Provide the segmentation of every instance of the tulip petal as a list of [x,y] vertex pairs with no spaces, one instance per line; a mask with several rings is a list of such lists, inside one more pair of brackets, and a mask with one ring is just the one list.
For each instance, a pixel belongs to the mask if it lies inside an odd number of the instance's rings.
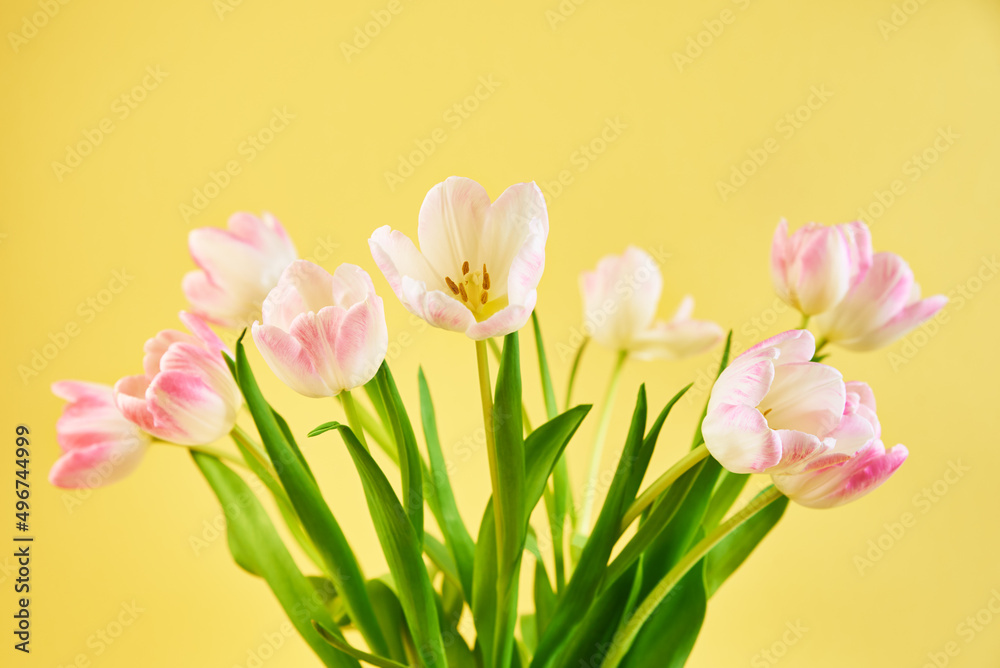
[[217,394],[214,388],[202,377],[180,371],[161,371],[150,384],[146,392],[146,404],[156,426],[149,430],[154,436],[182,445],[198,445],[212,442],[228,434],[235,423],[236,413],[232,405]]
[[640,333],[635,338],[629,352],[632,357],[642,360],[663,359],[678,360],[699,354],[708,350],[718,343],[724,334],[722,328],[714,322],[688,319],[665,323],[661,322],[655,323],[652,328]]
[[809,362],[776,365],[773,382],[768,393],[758,408],[767,415],[768,422],[774,429],[792,429],[824,437],[837,427],[844,413],[846,393],[842,375],[839,371],[827,365]]
[[450,295],[438,290],[429,290],[424,283],[405,275],[402,282],[402,296],[400,300],[407,309],[433,326],[452,331],[465,332],[475,323],[475,319],[471,311]]
[[496,297],[508,295],[511,303],[523,303],[527,293],[537,288],[544,268],[544,251],[549,229],[548,215],[544,197],[535,183],[518,183],[507,188],[487,210],[479,242],[479,257],[489,270],[492,286],[489,291]]
[[719,377],[713,387],[708,405],[708,411],[712,412],[718,405],[741,405],[754,409],[762,401],[768,392],[774,380],[775,368],[770,359],[752,359],[754,363],[738,366],[728,366]]
[[485,260],[480,253],[480,241],[487,212],[490,207],[490,199],[485,189],[478,183],[468,178],[453,176],[431,188],[425,197],[418,215],[418,238],[421,251],[431,264],[446,275],[452,272],[460,276],[463,262],[468,261],[472,267],[479,267]]
[[138,467],[144,456],[148,445],[148,440],[139,438],[131,440],[119,440],[95,443],[88,446],[71,450],[62,455],[53,465],[49,473],[49,480],[54,486],[66,489],[94,488],[110,484],[125,477]]
[[297,392],[306,396],[316,398],[333,396],[334,392],[324,382],[318,374],[311,358],[298,340],[277,326],[255,323],[252,327],[252,336],[258,349],[273,372],[281,381]]
[[114,397],[116,406],[125,418],[149,433],[153,433],[156,428],[155,421],[147,406],[146,393],[150,383],[149,377],[143,375],[134,375],[121,378],[114,386]]
[[948,298],[943,295],[937,295],[909,304],[881,327],[858,339],[846,341],[838,341],[838,344],[845,348],[858,351],[869,351],[890,345],[923,323],[934,317],[948,303]]
[[872,442],[846,462],[817,471],[789,475],[778,473],[772,476],[774,484],[779,490],[801,505],[814,508],[831,508],[856,500],[884,483],[902,464],[909,454],[905,446],[897,445],[887,452],[881,442],[876,440]]
[[[388,332],[385,323],[382,299],[374,295],[369,301],[361,301],[350,308],[340,320],[335,340],[335,351],[337,366],[340,371],[342,389],[348,389],[364,385],[374,377],[386,355],[388,346]],[[330,309],[325,309],[319,313],[321,318],[325,318],[325,311]]]
[[537,296],[537,292],[531,292],[526,297],[525,304],[511,304],[505,307],[482,322],[475,322],[466,329],[467,336],[474,340],[484,340],[495,337],[504,336],[520,329],[527,323],[535,306]]
[[768,427],[768,422],[756,409],[743,405],[721,404],[710,410],[702,424],[702,430],[706,444],[713,457],[719,461],[727,470],[737,473],[752,473],[761,472],[779,463],[782,455],[781,441],[778,435]]
[[426,258],[406,235],[399,231],[391,230],[389,226],[384,226],[374,231],[369,241],[369,246],[375,262],[386,278],[397,297],[403,300],[403,277],[407,276],[422,282],[436,290],[445,290],[446,286],[442,278],[431,266]]

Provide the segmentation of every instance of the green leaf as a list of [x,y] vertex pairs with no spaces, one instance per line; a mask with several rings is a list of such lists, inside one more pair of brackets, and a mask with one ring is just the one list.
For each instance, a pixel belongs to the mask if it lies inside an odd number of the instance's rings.
[[411,522],[388,480],[372,457],[347,426],[341,424],[338,429],[356,466],[361,479],[372,521],[397,588],[397,592],[412,639],[419,650],[418,654],[422,665],[428,668],[445,668],[446,662],[434,593],[422,556],[422,545]]
[[789,498],[782,496],[739,526],[715,546],[706,556],[705,585],[709,599],[714,594],[725,580],[739,567],[782,517],[789,503]]
[[626,574],[605,591],[585,609],[580,611],[582,619],[568,640],[555,665],[561,668],[576,668],[596,665],[593,660],[612,640],[622,616],[629,607],[639,570],[638,564],[634,564]]
[[497,589],[497,611],[494,653],[494,667],[507,668],[512,660],[517,613],[518,582],[529,511],[525,499],[526,471],[522,416],[522,400],[518,333],[506,335],[498,372],[493,410],[493,427],[496,450],[497,492],[499,498],[494,500],[495,519],[502,532],[500,536]]
[[452,556],[466,600],[471,600],[474,555],[475,547],[471,537],[460,515],[450,481],[438,434],[435,413],[428,385],[424,372],[420,368],[418,375],[422,425],[430,463],[429,481],[435,488],[440,511],[438,521],[447,546]]
[[293,506],[321,560],[324,573],[336,586],[354,623],[375,652],[385,654],[387,645],[379,627],[364,585],[365,580],[354,554],[330,508],[325,502],[315,481],[295,450],[290,446],[273,411],[261,393],[248,362],[242,340],[237,340],[235,365],[239,385],[270,459]]
[[547,416],[550,420],[558,414],[558,409],[556,401],[555,394],[541,332],[537,311],[532,311],[532,323],[539,364],[543,394]]
[[385,403],[397,448],[402,481],[402,491],[403,505],[412,524],[418,541],[422,541],[423,529],[423,488],[421,468],[421,460],[412,426],[387,363],[383,362],[376,375],[382,398]]
[[[553,484],[551,494],[546,491],[545,498],[546,509],[552,540],[556,582],[556,590],[561,592],[565,584],[565,557],[564,553],[565,519],[572,506],[572,494],[565,457],[561,457],[557,463],[552,475]],[[537,311],[532,311],[532,323],[539,365],[541,381],[547,416],[550,420],[558,414],[558,408],[540,327]]]
[[367,582],[366,586],[380,626],[389,646],[389,658],[405,664],[407,659],[402,637],[406,624],[403,609],[395,593],[389,585],[379,579],[374,579]]
[[544,564],[540,559],[536,559],[535,566],[533,591],[534,599],[536,638],[542,636],[554,614],[556,605],[556,596],[551,586]]
[[[498,573],[496,560],[497,548],[492,498],[488,503],[481,522],[475,548],[475,557],[473,579],[473,595],[471,606],[477,630],[477,642],[486,666],[491,666],[497,607],[496,602]],[[525,442],[526,480],[526,508],[533,509],[541,497],[553,468],[590,409],[590,405],[582,405],[569,410],[542,425],[528,436]]]
[[316,600],[312,585],[299,570],[263,508],[243,479],[214,457],[192,450],[192,457],[218,498],[226,518],[228,543],[234,558],[242,567],[264,579],[288,615],[290,621],[326,666],[341,668],[358,668],[357,662],[332,650],[312,628],[310,621],[315,618],[335,627],[335,622],[326,608]]
[[454,583],[456,587],[461,588],[461,582],[454,559],[447,547],[431,534],[424,532],[424,544],[423,548],[425,553],[430,559],[432,564],[442,572],[447,580]]
[[320,622],[313,622],[314,626],[321,637],[334,648],[346,655],[380,668],[408,668],[406,664],[401,663],[382,657],[371,654],[355,648],[346,642],[342,637],[335,635],[333,631],[325,627]]
[[687,471],[673,483],[663,497],[653,507],[634,535],[608,567],[605,582],[613,583],[635,563],[672,520],[676,514],[702,469],[704,463],[699,463]]
[[646,393],[643,385],[639,391],[630,427],[614,477],[592,533],[584,546],[576,569],[560,599],[556,612],[544,635],[539,641],[539,646],[531,664],[531,668],[539,668],[551,665],[559,649],[569,638],[572,630],[580,620],[580,611],[588,609],[596,595],[614,546],[618,539],[620,522],[627,506],[635,497],[635,486],[633,472],[634,463],[640,459],[640,450],[643,446],[647,409]]
[[702,522],[707,533],[718,526],[741,493],[749,479],[750,475],[723,471],[718,482]]
[[643,626],[621,664],[621,668],[683,668],[696,641],[705,617],[707,606],[705,591],[702,583],[704,559],[686,574],[660,604],[655,612]]

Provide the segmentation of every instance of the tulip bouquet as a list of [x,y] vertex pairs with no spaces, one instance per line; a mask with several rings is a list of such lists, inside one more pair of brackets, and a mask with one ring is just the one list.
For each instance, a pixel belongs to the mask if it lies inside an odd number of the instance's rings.
[[[591,339],[618,352],[592,441],[571,444],[592,407],[572,404],[572,391],[586,341],[578,348],[563,402],[558,402],[535,307],[545,261],[549,216],[540,190],[532,182],[513,185],[494,200],[474,181],[453,176],[428,192],[418,215],[417,245],[405,233],[382,226],[370,237],[371,255],[403,307],[431,325],[454,333],[475,349],[492,495],[475,533],[469,531],[445,469],[430,386],[421,370],[417,377],[419,407],[405,406],[385,358],[389,339],[382,300],[364,269],[344,263],[332,273],[298,258],[292,241],[275,217],[234,214],[227,229],[198,228],[190,234],[190,253],[199,268],[183,278],[183,289],[193,309],[180,315],[189,332],[164,330],[146,342],[142,374],[121,378],[113,387],[65,380],[52,387],[68,403],[56,427],[63,453],[49,476],[58,487],[93,487],[120,479],[139,465],[151,444],[166,442],[190,448],[192,458],[223,507],[229,544],[235,563],[265,583],[324,666],[385,668],[653,668],[684,665],[704,621],[707,602],[780,520],[790,500],[810,508],[832,508],[859,498],[885,482],[908,456],[905,446],[884,447],[874,396],[867,383],[846,380],[826,360],[829,345],[868,351],[886,345],[933,315],[946,303],[943,297],[922,298],[908,265],[893,253],[874,253],[867,226],[860,222],[829,226],[809,224],[789,236],[785,221],[777,227],[770,264],[776,293],[803,315],[800,327],[754,345],[731,360],[731,335],[722,354],[721,368],[690,446],[676,464],[665,470],[648,470],[664,422],[688,385],[660,409],[638,388],[628,432],[610,440],[621,449],[614,476],[598,475],[621,370],[627,360],[678,359],[710,350],[725,334],[717,324],[692,318],[693,299],[686,297],[669,322],[655,320],[663,282],[655,261],[637,247],[604,259],[580,278],[586,329]],[[348,449],[387,565],[388,574],[365,573],[336,517],[357,508],[330,508],[299,444],[305,432],[291,428],[262,394],[245,352],[246,329],[229,351],[210,325],[237,330],[249,327],[252,341],[274,375],[304,397],[338,397],[338,418],[307,431],[309,437],[336,438]],[[537,377],[543,392],[546,421],[533,429],[521,397],[524,378]],[[751,474],[769,475],[771,483],[742,507],[736,507]],[[537,360],[521,360],[518,333],[531,322]],[[567,456],[587,461],[587,479],[571,482]],[[236,424],[242,411],[252,419],[252,429]],[[271,497],[267,512],[257,493]]]

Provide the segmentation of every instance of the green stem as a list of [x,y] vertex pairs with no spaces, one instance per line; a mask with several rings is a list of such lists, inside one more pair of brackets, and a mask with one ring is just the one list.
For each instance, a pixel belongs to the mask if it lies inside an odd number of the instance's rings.
[[811,317],[807,314],[803,313],[801,321],[798,329],[807,329]]
[[[230,434],[233,439],[237,441],[247,449],[252,454],[254,458],[268,473],[277,479],[277,475],[272,465],[268,456],[261,445],[249,434],[238,425],[235,424]],[[241,462],[244,466],[246,464]]]
[[575,355],[568,380],[565,405],[566,410],[571,407],[571,400],[577,374],[583,354],[591,338],[588,337],[583,339]]
[[828,345],[829,341],[825,336],[819,340],[816,346],[814,354],[812,361],[816,361],[816,360],[820,355],[821,351]]
[[615,634],[602,668],[616,668],[628,652],[642,627],[681,579],[714,547],[729,534],[749,519],[783,495],[771,485],[756,499],[710,533],[692,548],[659,582],[636,609],[625,626]]
[[186,446],[155,438],[154,442],[176,447],[184,448],[189,450],[203,453],[245,468],[246,464],[242,459],[231,453],[220,448],[209,445]]
[[709,455],[708,447],[703,444],[691,451],[664,473],[645,490],[639,496],[626,512],[621,523],[620,534],[624,532],[633,521],[637,518],[665,492],[678,478]]
[[497,535],[497,546],[500,550],[506,543],[506,536],[507,528],[504,523],[504,513],[500,512],[497,504],[501,498],[498,459],[493,428],[493,403],[487,346],[484,341],[476,341],[477,362],[484,427],[489,464],[492,491],[495,507],[494,515]]
[[601,463],[604,445],[609,427],[615,399],[623,367],[627,357],[627,351],[619,351],[607,388],[594,442],[591,451],[591,457],[584,489],[584,500],[577,531],[584,534],[589,532],[593,507],[596,495],[596,485]]
[[358,406],[356,401],[349,390],[345,390],[339,394],[341,402],[345,411],[348,423],[351,429],[357,437],[362,446],[370,453],[370,451],[359,414]]

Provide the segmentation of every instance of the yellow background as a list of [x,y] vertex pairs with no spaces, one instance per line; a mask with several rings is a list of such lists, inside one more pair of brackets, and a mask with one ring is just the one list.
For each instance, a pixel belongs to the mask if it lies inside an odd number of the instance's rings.
[[[884,489],[835,512],[792,507],[779,528],[713,601],[690,666],[772,665],[759,652],[776,644],[784,667],[920,666],[953,639],[961,651],[950,666],[993,666],[1000,651],[1000,620],[970,637],[955,627],[989,603],[1000,583],[997,466],[997,315],[1000,281],[994,278],[1000,200],[1000,6],[988,0],[906,3],[910,16],[891,2],[561,2],[473,3],[400,0],[389,24],[348,60],[343,48],[388,3],[242,2],[224,11],[211,1],[156,3],[70,1],[15,50],[10,39],[40,7],[33,0],[6,0],[0,13],[0,91],[3,313],[3,489],[12,489],[14,425],[30,425],[33,445],[33,652],[28,660],[11,649],[12,578],[1,570],[2,665],[68,666],[80,653],[95,666],[240,666],[284,621],[267,588],[234,567],[221,538],[196,555],[189,541],[219,516],[217,504],[183,450],[159,446],[129,479],[81,498],[50,487],[44,477],[58,453],[53,426],[62,404],[47,389],[62,377],[112,381],[140,370],[142,342],[159,329],[179,326],[180,276],[192,267],[184,238],[195,226],[221,226],[235,210],[273,211],[293,234],[300,252],[328,269],[348,260],[369,269],[386,301],[391,340],[410,339],[390,360],[407,402],[415,407],[415,370],[422,363],[431,382],[464,516],[475,528],[489,488],[484,448],[466,443],[479,424],[473,345],[461,336],[414,325],[373,265],[365,239],[383,223],[414,233],[421,198],[433,184],[454,173],[478,179],[494,197],[514,181],[554,182],[565,169],[573,179],[550,203],[551,232],[539,306],[561,396],[570,360],[559,353],[581,321],[577,273],[630,243],[665,251],[663,317],[688,291],[697,297],[696,314],[733,328],[740,347],[798,323],[773,297],[767,265],[770,238],[777,220],[846,222],[899,179],[904,189],[873,223],[875,249],[897,251],[909,261],[927,294],[967,289],[971,298],[949,305],[948,322],[926,336],[866,355],[835,351],[832,363],[876,388],[886,442],[908,444],[912,458]],[[330,501],[373,576],[383,568],[352,466],[334,437],[305,444]],[[719,351],[682,363],[631,363],[626,370],[606,464],[610,468],[636,388],[644,381],[657,408],[683,384],[708,372]],[[258,377],[299,434],[341,413],[332,401],[304,400],[279,384],[251,350]],[[653,467],[660,471],[684,451],[705,391],[670,418]],[[577,400],[597,401],[612,363],[613,353],[593,347],[585,358]],[[724,202],[716,184],[771,137],[780,148]],[[73,171],[58,175],[52,164],[108,117],[115,128]],[[384,176],[439,127],[446,139],[394,190]],[[241,170],[198,214],[185,219],[181,207],[232,159]],[[80,330],[37,375],[24,379],[17,370],[71,322]],[[267,126],[276,107],[295,116],[251,161],[240,143]],[[776,124],[808,100],[813,86],[833,94],[790,136]],[[263,663],[274,668],[315,665],[304,643],[293,637]],[[112,645],[87,641],[133,602],[144,610]],[[142,84],[148,66],[168,74],[125,118],[118,99]],[[949,129],[958,136],[925,172],[907,163]],[[953,462],[970,469],[931,505],[913,498],[944,477]],[[593,161],[576,152],[599,137],[609,118],[627,126]],[[127,287],[91,316],[81,303],[100,298],[116,270],[132,276]],[[524,338],[526,391],[536,422],[541,414],[531,344]],[[725,10],[732,22],[703,35],[701,54],[679,67],[676,57]],[[571,445],[572,469],[579,479],[594,419]],[[2,542],[13,533],[13,496],[1,493]],[[868,568],[857,564],[879,538],[895,544]],[[897,540],[882,536],[907,511],[917,519]],[[781,647],[787,623],[808,628],[795,645]],[[448,109],[462,103],[478,107],[457,125]],[[481,77],[500,85],[472,102]]]

